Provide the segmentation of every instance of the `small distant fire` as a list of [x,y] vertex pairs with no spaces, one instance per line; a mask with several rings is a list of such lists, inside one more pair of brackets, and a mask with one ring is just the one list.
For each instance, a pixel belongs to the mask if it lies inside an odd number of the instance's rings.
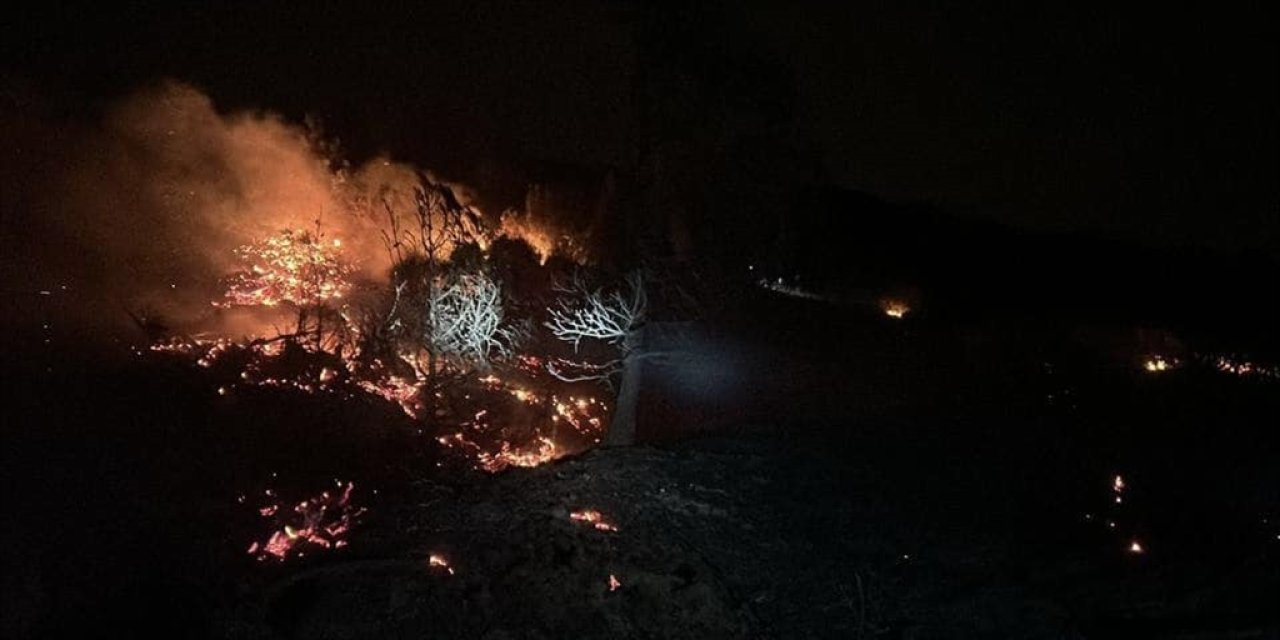
[[570,519],[574,521],[586,523],[591,525],[597,530],[609,532],[617,532],[619,527],[605,520],[604,516],[599,511],[593,510],[584,510],[570,513]]
[[[289,507],[277,500],[258,508],[259,516],[272,520],[274,530],[265,541],[252,543],[247,550],[248,554],[254,556],[260,561],[271,559],[283,561],[292,556],[303,556],[308,549],[337,549],[347,545],[346,535],[355,522],[367,510],[353,506],[350,499],[355,483],[343,483],[336,481],[338,492],[327,491]],[[263,495],[272,499],[278,498],[273,490],[266,490]]]
[[1234,357],[1220,355],[1211,358],[1210,363],[1217,371],[1242,377],[1252,377],[1280,379],[1280,368],[1265,365]]
[[448,561],[444,556],[437,554],[430,554],[428,561],[428,566],[431,568],[441,570],[450,575],[454,575],[455,571],[450,565]]
[[608,577],[607,586],[609,592],[613,592],[619,589],[622,585],[621,581],[617,579],[616,575],[610,574]]
[[[1207,367],[1217,372],[1245,378],[1280,380],[1280,368],[1263,364],[1236,356],[1215,354],[1191,354],[1190,361],[1198,366]],[[1184,362],[1176,358],[1156,354],[1145,357],[1142,361],[1142,368],[1149,373],[1161,373],[1181,368]]]
[[896,319],[904,319],[911,311],[911,307],[904,301],[893,299],[886,299],[881,301],[881,309],[886,316]]
[[540,264],[545,265],[552,256],[556,255],[580,265],[587,264],[588,258],[586,249],[571,235],[559,233],[544,222],[539,221],[528,211],[521,212],[512,210],[501,214],[496,236],[523,240],[536,254]]
[[1123,546],[1127,553],[1134,555],[1146,554],[1146,548],[1136,535],[1142,530],[1131,521],[1125,494],[1129,491],[1130,481],[1120,474],[1110,476],[1109,484],[1110,505],[1103,508],[1097,515],[1107,517],[1096,517],[1095,513],[1086,513],[1084,517],[1085,522],[1097,523],[1105,527],[1109,537],[1114,536],[1115,543]]

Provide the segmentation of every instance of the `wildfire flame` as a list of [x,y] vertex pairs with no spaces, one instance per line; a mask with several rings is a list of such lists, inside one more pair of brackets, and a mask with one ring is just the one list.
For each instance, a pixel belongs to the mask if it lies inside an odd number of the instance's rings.
[[446,558],[438,554],[430,554],[428,561],[428,566],[432,568],[444,570],[446,572],[450,575],[454,575],[455,571],[450,565]]
[[497,236],[523,240],[534,252],[538,257],[540,264],[545,265],[552,255],[557,255],[581,265],[588,262],[586,249],[570,235],[556,232],[547,225],[538,223],[529,212],[522,212],[511,210],[502,214],[497,231]]
[[243,306],[261,306],[272,307],[285,303],[300,307],[308,307],[342,297],[350,288],[349,276],[355,268],[341,257],[341,242],[337,238],[325,243],[318,233],[294,230],[285,230],[262,241],[244,246],[236,250],[237,257],[248,266],[229,277],[224,300],[213,304],[224,307]]
[[1275,379],[1280,378],[1280,368],[1272,367],[1249,361],[1227,356],[1218,356],[1212,359],[1212,366],[1220,372],[1243,377],[1248,377],[1252,376]]
[[911,308],[907,303],[899,300],[891,299],[886,299],[881,301],[881,308],[886,316],[896,319],[903,319],[910,312]]
[[[594,398],[571,396],[567,399],[489,374],[478,380],[485,390],[497,392],[499,397],[485,396],[486,407],[462,389],[427,393],[434,372],[424,372],[418,351],[393,350],[389,364],[378,358],[362,358],[360,337],[365,328],[347,306],[331,308],[349,292],[354,267],[342,257],[343,241],[324,237],[317,222],[316,231],[286,230],[235,250],[244,267],[226,279],[225,293],[212,304],[219,308],[293,306],[299,311],[297,333],[240,341],[219,337],[194,337],[155,343],[151,351],[188,357],[220,379],[215,390],[224,397],[245,386],[280,388],[309,393],[367,394],[396,404],[413,420],[431,423],[432,427],[456,434],[437,437],[441,445],[463,452],[477,468],[493,473],[512,467],[533,467],[555,459],[586,443],[599,443],[606,406]],[[291,527],[259,547],[274,555],[293,547],[286,542],[312,535],[309,527]],[[526,354],[513,357],[513,374],[534,381],[545,372],[541,357]],[[538,231],[527,216],[519,228],[509,226],[508,233],[538,239]],[[544,261],[551,250],[568,246],[559,241],[545,245],[539,253]],[[507,398],[537,411],[513,411]],[[526,424],[501,424],[513,419],[530,421]],[[566,424],[572,432],[557,427]]]

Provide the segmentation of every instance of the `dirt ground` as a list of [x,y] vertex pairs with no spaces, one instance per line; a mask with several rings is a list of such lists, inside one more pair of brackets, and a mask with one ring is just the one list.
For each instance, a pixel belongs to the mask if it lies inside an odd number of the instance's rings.
[[[744,408],[702,433],[631,448],[592,451],[537,468],[490,474],[436,470],[431,434],[418,434],[395,408],[269,393],[228,400],[213,393],[198,373],[179,366],[82,364],[12,368],[3,464],[8,515],[3,524],[3,637],[118,637],[123,633],[234,638],[1279,638],[1273,594],[1280,592],[1280,483],[1274,463],[1280,444],[1265,418],[1278,409],[1274,383],[1238,380],[1191,369],[1155,378],[1110,355],[1074,346],[1066,331],[1011,324],[891,323],[877,317],[839,322],[800,308],[722,330],[719,344],[748,345],[728,358],[747,390]],[[262,524],[236,497],[278,473],[281,489],[297,478],[354,480],[353,500],[368,510],[349,534],[349,546],[279,563],[255,561],[244,552]],[[617,531],[601,530],[570,515],[596,509]],[[1124,504],[1114,503],[1113,476],[1125,477]]]

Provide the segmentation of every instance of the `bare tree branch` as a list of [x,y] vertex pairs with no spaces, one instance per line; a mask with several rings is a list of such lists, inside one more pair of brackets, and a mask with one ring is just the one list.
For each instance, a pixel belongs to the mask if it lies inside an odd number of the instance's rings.
[[555,307],[548,309],[551,319],[543,324],[560,340],[573,344],[576,352],[583,339],[596,339],[621,346],[630,332],[643,323],[647,309],[647,299],[641,275],[637,272],[631,272],[626,278],[624,286],[607,293],[600,288],[590,289],[577,276],[567,283],[558,283],[555,288],[562,293]]

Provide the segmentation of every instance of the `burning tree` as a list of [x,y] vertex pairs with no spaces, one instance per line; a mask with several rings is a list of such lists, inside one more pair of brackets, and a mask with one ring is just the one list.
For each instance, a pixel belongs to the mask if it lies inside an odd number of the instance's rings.
[[556,338],[573,346],[576,357],[584,340],[602,342],[613,348],[618,356],[602,363],[575,358],[548,361],[546,370],[558,379],[568,382],[598,380],[610,383],[615,374],[622,374],[615,413],[606,437],[606,445],[631,445],[635,438],[635,414],[639,391],[642,332],[648,308],[648,301],[642,276],[636,271],[627,275],[622,285],[612,290],[589,286],[577,275],[566,284],[556,284],[556,290],[561,294],[555,306],[549,309],[550,319],[544,323]]
[[[448,262],[465,247],[477,247],[488,238],[479,213],[459,201],[448,186],[423,176],[420,185],[415,188],[412,223],[416,228],[406,228],[390,204],[384,201],[390,229],[383,232],[384,243],[393,263],[392,277],[395,296],[389,315],[388,327],[398,343],[402,358],[414,365],[420,376],[428,378],[439,371],[442,357],[450,353],[461,358],[483,352],[486,358],[493,345],[491,341],[501,322],[501,296],[496,284],[482,276],[462,279]],[[490,332],[473,330],[465,325],[466,320],[478,321],[495,328]]]

